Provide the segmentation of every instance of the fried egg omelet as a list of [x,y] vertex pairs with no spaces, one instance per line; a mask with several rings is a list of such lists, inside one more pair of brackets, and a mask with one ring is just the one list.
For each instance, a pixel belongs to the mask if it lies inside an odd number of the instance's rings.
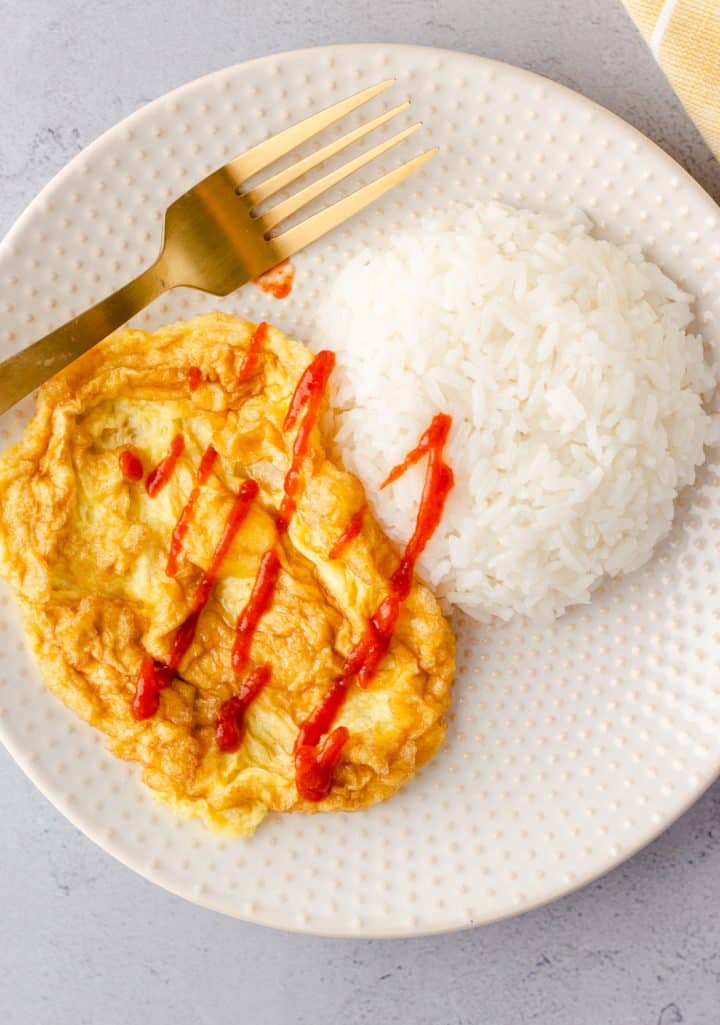
[[[328,555],[352,516],[366,502],[362,485],[329,454],[321,426],[313,427],[295,513],[286,532],[278,539],[276,519],[292,454],[292,436],[282,427],[295,387],[313,357],[306,348],[270,326],[251,375],[239,380],[255,325],[227,315],[211,314],[149,334],[131,329],[114,334],[45,385],[21,443],[0,459],[0,568],[20,600],[26,632],[48,687],[71,709],[105,734],[112,753],[140,764],[144,783],[177,811],[238,835],[251,833],[268,811],[356,810],[391,796],[441,745],[454,667],[454,638],[431,592],[415,579],[388,651],[368,689],[352,684],[336,720],[349,733],[327,797],[317,802],[302,799],[296,787],[293,751],[299,727],[327,692],[386,591],[399,555],[367,511],[359,534],[332,560]],[[281,566],[272,600],[257,626],[250,649],[250,667],[270,663],[272,676],[245,713],[243,739],[235,752],[220,751],[215,740],[215,723],[221,706],[239,687],[231,665],[235,623],[250,594],[261,555],[275,544]],[[143,656],[167,661],[174,634],[190,613],[197,584],[209,564],[238,490],[251,477],[259,486],[258,496],[233,540],[175,677],[161,692],[156,715],[138,722],[130,709]],[[170,539],[194,485],[199,461],[211,443],[218,455],[189,522],[176,576],[166,573]],[[162,462],[179,433],[186,443],[166,484],[154,497],[121,470],[121,454],[131,450],[146,474]]]

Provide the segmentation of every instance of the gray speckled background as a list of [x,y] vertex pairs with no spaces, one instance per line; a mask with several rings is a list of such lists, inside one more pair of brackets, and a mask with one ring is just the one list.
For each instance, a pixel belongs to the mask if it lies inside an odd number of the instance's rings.
[[[297,937],[246,925],[191,906],[136,877],[86,840],[41,797],[4,752],[0,752],[0,903],[4,940],[0,957],[0,1018],[4,1025],[220,1025],[224,1022],[412,1025],[720,1025],[720,785],[714,786],[685,817],[648,849],[585,891],[518,919],[461,934],[409,941],[359,942]],[[618,0],[145,0],[0,0],[0,234],[4,232],[36,192],[67,160],[121,117],[180,83],[225,65],[274,51],[334,42],[403,41],[463,49],[516,63],[562,81],[620,114],[668,150],[718,199],[720,172],[621,8]]]

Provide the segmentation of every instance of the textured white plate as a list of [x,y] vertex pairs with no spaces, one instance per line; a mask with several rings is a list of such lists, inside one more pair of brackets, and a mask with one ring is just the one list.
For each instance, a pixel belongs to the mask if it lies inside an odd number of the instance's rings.
[[[25,650],[11,597],[1,591],[0,735],[21,766],[58,808],[100,845],[146,877],[194,901],[243,918],[289,929],[361,936],[410,934],[451,929],[501,918],[559,896],[609,869],[655,836],[691,803],[720,771],[720,603],[716,566],[720,540],[720,490],[711,468],[682,503],[675,532],[646,568],[599,591],[591,606],[574,610],[551,628],[536,631],[521,623],[490,629],[458,621],[459,665],[448,742],[430,766],[389,803],[351,816],[270,817],[250,842],[222,840],[194,823],[174,818],[140,785],[137,768],[109,757],[99,736],[46,693]],[[146,106],[79,155],[34,201],[0,248],[0,358],[36,338],[136,274],[157,253],[162,211],[171,199],[220,163],[309,112],[391,74],[399,82],[366,113],[412,98],[406,122],[420,117],[426,123],[422,141],[408,143],[407,155],[432,141],[442,149],[425,173],[296,260],[296,286],[290,298],[279,303],[250,286],[222,301],[181,290],[156,303],[137,323],[155,325],[217,307],[257,319],[265,317],[312,345],[314,302],[347,255],[422,210],[454,198],[489,196],[543,210],[578,204],[594,218],[601,236],[637,242],[700,299],[697,318],[709,344],[720,345],[720,217],[714,203],[670,158],[619,119],[564,88],[521,70],[472,56],[408,46],[330,47],[271,57],[215,73]],[[17,437],[32,408],[30,401],[0,420],[2,445]]]

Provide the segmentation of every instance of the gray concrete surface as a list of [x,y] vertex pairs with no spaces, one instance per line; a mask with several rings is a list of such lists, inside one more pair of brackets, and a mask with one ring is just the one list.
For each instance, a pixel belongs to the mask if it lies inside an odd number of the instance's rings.
[[[408,941],[357,942],[298,937],[251,926],[193,907],[137,878],[87,841],[38,794],[4,752],[0,752],[0,908],[3,936],[0,951],[0,1020],[6,1025],[222,1025],[226,1022],[402,1025],[720,1025],[720,785],[716,785],[680,822],[631,862],[583,891],[522,918],[456,935]],[[216,68],[272,51],[333,42],[404,41],[464,49],[523,65],[566,83],[619,113],[671,152],[719,199],[720,172],[616,0],[261,0],[0,0],[0,234],[4,232],[36,192],[71,156],[121,117],[176,85]]]

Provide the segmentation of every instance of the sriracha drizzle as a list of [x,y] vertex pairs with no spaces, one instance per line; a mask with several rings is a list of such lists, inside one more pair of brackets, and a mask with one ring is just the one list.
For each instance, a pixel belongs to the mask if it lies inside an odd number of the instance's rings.
[[154,498],[169,481],[174,471],[177,461],[184,450],[185,444],[183,434],[178,434],[172,440],[169,453],[149,474],[145,483],[147,494]]
[[415,449],[388,476],[383,487],[395,480],[411,465],[428,454],[428,463],[414,531],[397,568],[391,576],[389,593],[371,617],[361,638],[346,658],[341,674],[319,704],[301,726],[295,745],[296,786],[300,795],[310,801],[321,801],[331,789],[333,771],[349,735],[344,726],[331,730],[353,678],[363,687],[368,687],[390,645],[401,605],[410,592],[416,562],[440,521],[446,500],[454,481],[452,470],[444,461],[443,454],[452,421],[447,414],[437,414]]
[[[307,452],[310,433],[319,413],[326,382],[334,364],[334,354],[325,352],[317,355],[301,377],[295,390],[283,426],[286,431],[295,425],[304,407],[307,407],[294,443],[292,464],[284,480],[285,495],[276,523],[279,534],[285,530],[294,511],[299,482],[300,465]],[[279,555],[273,547],[262,555],[248,601],[238,617],[232,653],[232,664],[234,672],[239,675],[247,666],[251,643],[259,622],[271,603],[281,566]],[[250,674],[238,693],[222,705],[216,724],[216,740],[221,750],[228,752],[236,750],[242,739],[241,721],[245,708],[271,676],[271,666],[262,665]],[[268,325],[262,322],[255,331],[251,339],[247,355],[239,374],[240,381],[253,372],[257,353],[267,334]]]
[[127,479],[136,482],[141,480],[144,472],[142,463],[138,456],[129,450],[125,450],[119,454],[119,463],[121,471]]
[[277,519],[278,532],[282,533],[287,529],[290,519],[295,511],[300,484],[300,472],[303,461],[308,451],[311,432],[318,418],[327,382],[335,364],[335,354],[328,350],[324,350],[316,355],[301,377],[293,395],[283,426],[286,431],[294,428],[304,408],[304,413],[294,441],[292,461],[284,480],[284,495]]
[[[294,749],[297,793],[307,801],[318,802],[326,797],[332,785],[333,774],[349,736],[346,727],[333,727],[353,680],[367,688],[390,646],[402,604],[409,595],[416,563],[438,524],[455,478],[443,456],[452,421],[450,415],[438,413],[415,447],[388,475],[382,488],[397,480],[410,466],[427,456],[425,477],[413,532],[389,581],[388,593],[366,624],[364,632],[346,658],[341,671],[319,703],[300,726]],[[156,661],[146,653],[138,675],[131,711],[136,719],[147,719],[157,711],[161,691],[171,682],[194,639],[199,618],[210,597],[222,563],[259,490],[256,481],[246,480],[238,492],[208,567],[198,582],[189,613],[175,632],[167,662]],[[301,376],[293,394],[282,429],[288,431],[297,427],[290,465],[283,482],[284,493],[276,519],[278,535],[286,531],[296,508],[301,485],[302,464],[309,451],[311,433],[319,416],[327,383],[335,364],[335,355],[326,349],[317,354]],[[233,671],[242,674],[248,663],[251,642],[259,622],[270,606],[281,566],[278,550],[273,546],[262,555],[248,601],[237,619],[232,655]],[[271,665],[263,664],[252,670],[236,692],[221,705],[215,725],[216,746],[224,753],[236,752],[243,739],[245,710],[271,678]],[[210,475],[219,454],[209,445],[198,467],[195,484],[172,534],[166,573],[176,575],[178,560],[200,491]],[[147,477],[146,490],[153,498],[169,480],[184,449],[183,435],[174,436],[169,453]],[[261,347],[267,337],[268,325],[264,322],[255,329],[237,377],[241,383],[253,374]],[[366,507],[365,503],[352,516],[330,550],[329,559],[335,559],[361,530]],[[142,479],[142,463],[129,451],[120,455],[120,467],[129,479]],[[203,377],[194,366],[188,372],[189,387],[195,391]]]
[[203,381],[203,374],[200,368],[196,366],[189,366],[187,373],[187,378],[190,391],[194,392],[199,388]]
[[250,339],[245,357],[238,373],[237,379],[239,384],[251,377],[255,369],[259,352],[262,346],[266,342],[268,331],[268,324],[262,321],[255,329]]
[[[171,681],[183,657],[193,642],[200,615],[208,601],[222,561],[258,490],[257,482],[247,479],[240,490],[208,569],[203,575],[196,590],[191,611],[176,632],[167,663],[157,662],[147,655],[143,659],[132,704],[132,712],[136,719],[147,719],[157,711],[160,693]],[[295,506],[301,462],[307,452],[310,433],[319,413],[325,385],[334,364],[334,354],[325,352],[315,357],[298,382],[284,425],[287,430],[296,424],[303,407],[307,407],[296,436],[291,467],[285,479],[285,496],[278,519],[278,531],[282,532],[281,521],[286,528]],[[235,673],[241,673],[247,664],[251,640],[260,619],[269,606],[280,569],[280,560],[276,550],[270,549],[262,556],[250,597],[238,619],[232,657]],[[250,674],[238,693],[223,704],[216,725],[216,734],[223,751],[235,750],[241,739],[239,723],[244,709],[270,677],[270,666],[264,666]],[[177,562],[199,492],[211,472],[217,458],[217,451],[210,445],[203,456],[197,473],[196,482],[172,535],[166,572],[172,577],[177,573]],[[166,484],[184,447],[183,435],[177,435],[173,440],[170,452],[147,479],[146,486],[152,497]],[[261,323],[254,333],[243,369],[265,336],[268,326]]]
[[236,674],[240,674],[246,667],[251,640],[260,619],[269,606],[280,569],[280,560],[274,549],[270,549],[262,556],[250,596],[237,621],[235,639],[232,652],[232,665]]
[[132,704],[132,714],[138,720],[144,720],[155,714],[159,705],[159,693],[170,683],[183,657],[193,642],[200,615],[209,599],[222,563],[228,552],[238,530],[248,514],[251,504],[258,492],[258,484],[253,480],[246,480],[241,487],[226,520],[223,531],[214,551],[208,568],[201,577],[196,589],[190,613],[176,631],[167,663],[157,662],[149,655],[145,655],[136,684],[136,689]]
[[343,748],[349,737],[349,733],[346,727],[342,726],[335,729],[317,746],[303,745],[295,748],[296,785],[301,796],[310,801],[317,802],[323,800],[327,795],[331,787],[333,771],[340,758]]
[[206,482],[219,455],[211,443],[206,450],[200,462],[196,477],[196,482],[184,507],[172,533],[166,569],[166,574],[172,577],[176,576],[178,559],[202,485]]
[[368,504],[364,503],[351,517],[346,526],[337,539],[331,548],[328,556],[330,560],[337,559],[348,544],[359,534],[362,529],[363,519]]
[[255,669],[246,679],[239,690],[222,704],[216,721],[215,732],[217,746],[223,753],[231,753],[237,750],[242,740],[244,732],[243,716],[247,708],[267,683],[271,675],[271,667],[265,663]]

